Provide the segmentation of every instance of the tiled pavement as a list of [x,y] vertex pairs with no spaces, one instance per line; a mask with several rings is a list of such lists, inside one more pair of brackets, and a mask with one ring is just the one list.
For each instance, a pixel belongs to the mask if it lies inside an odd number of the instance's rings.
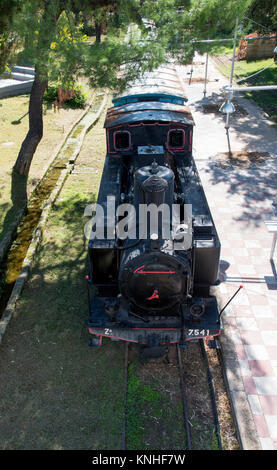
[[[239,366],[242,383],[253,417],[261,450],[277,449],[277,279],[269,259],[272,240],[272,235],[267,232],[263,221],[273,216],[272,203],[277,193],[277,132],[264,117],[260,109],[250,102],[242,98],[237,98],[239,104],[246,108],[249,113],[246,117],[232,117],[230,134],[231,144],[235,150],[250,150],[269,151],[273,158],[261,166],[247,168],[219,166],[212,157],[217,153],[227,151],[227,143],[224,126],[224,117],[203,113],[201,104],[218,97],[219,88],[226,83],[210,62],[209,69],[209,76],[213,81],[208,84],[208,100],[203,101],[203,84],[193,84],[188,88],[189,105],[191,106],[196,124],[194,141],[195,159],[222,245],[220,270],[221,284],[219,288],[223,303],[227,302],[240,285],[244,285],[223,315],[224,324],[228,327]],[[204,63],[196,68],[193,76],[204,77]],[[184,79],[190,68],[182,70]],[[277,247],[275,261],[277,267]],[[218,82],[213,80],[218,76]]]

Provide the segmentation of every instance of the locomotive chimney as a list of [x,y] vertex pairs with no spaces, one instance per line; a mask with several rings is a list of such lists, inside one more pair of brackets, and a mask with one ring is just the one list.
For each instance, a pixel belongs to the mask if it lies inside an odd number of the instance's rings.
[[146,179],[142,184],[143,196],[143,203],[148,205],[152,203],[158,206],[164,203],[165,199],[165,194],[168,187],[167,181],[161,177],[153,174]]

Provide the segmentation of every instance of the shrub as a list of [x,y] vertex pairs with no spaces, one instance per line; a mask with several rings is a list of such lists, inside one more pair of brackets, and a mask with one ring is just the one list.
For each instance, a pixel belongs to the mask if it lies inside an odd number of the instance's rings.
[[[71,97],[67,99],[65,99],[63,103],[67,107],[75,109],[80,108],[84,108],[86,103],[86,96],[84,92],[82,90],[80,86],[74,86],[76,87],[68,88],[68,90],[74,90],[75,94]],[[45,91],[43,99],[47,102],[52,103],[56,100],[58,100],[58,88],[62,86],[63,85],[57,84],[55,85],[50,85],[48,86],[46,91]]]

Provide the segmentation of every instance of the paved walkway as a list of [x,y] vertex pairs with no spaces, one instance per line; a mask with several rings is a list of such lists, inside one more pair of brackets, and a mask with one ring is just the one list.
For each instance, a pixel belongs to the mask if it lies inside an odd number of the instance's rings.
[[[192,110],[196,125],[194,136],[194,154],[209,204],[222,243],[220,271],[221,281],[220,290],[223,302],[229,300],[241,283],[244,287],[225,311],[223,320],[231,342],[238,366],[236,372],[234,390],[243,391],[247,399],[254,420],[257,436],[257,448],[266,449],[277,449],[277,279],[269,259],[272,240],[272,235],[267,232],[264,221],[272,217],[273,213],[272,203],[277,193],[277,131],[261,110],[252,102],[242,97],[235,97],[237,103],[247,111],[248,115],[232,115],[230,121],[230,138],[232,150],[242,150],[268,152],[274,157],[261,165],[246,167],[218,164],[213,157],[219,152],[227,152],[228,148],[224,124],[224,115],[203,112],[203,104],[223,102],[223,97],[219,88],[228,83],[209,60],[209,69],[207,89],[207,98],[203,99],[204,84],[195,82],[190,85],[186,84],[189,103]],[[205,78],[205,57],[196,57],[197,64],[191,78]],[[181,69],[185,83],[189,77],[190,66]],[[239,422],[247,432],[250,428]],[[238,413],[238,421],[244,418]],[[277,267],[277,246],[275,260]]]

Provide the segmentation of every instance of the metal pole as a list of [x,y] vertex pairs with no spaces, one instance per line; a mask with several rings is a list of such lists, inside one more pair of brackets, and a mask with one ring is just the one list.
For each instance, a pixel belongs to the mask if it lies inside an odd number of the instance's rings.
[[189,84],[190,86],[192,78],[193,70],[193,60],[192,58],[191,68],[190,73]]
[[[230,158],[232,154],[231,149],[230,141],[229,132],[229,127],[230,126],[226,127],[226,132],[228,147],[229,156]],[[226,125],[227,123],[227,118],[226,120]],[[229,113],[227,116],[228,118]]]
[[206,60],[205,75],[205,79],[204,90],[203,95],[204,93],[204,98],[206,98],[206,91],[207,79],[208,63],[208,51],[206,54]]
[[[236,45],[238,26],[238,22],[239,20],[237,16],[236,19],[235,29],[234,40],[233,52],[232,61],[232,65],[231,69],[230,80],[229,85],[231,89],[232,87],[234,70],[235,57]],[[227,138],[229,152],[229,156],[231,156],[231,150],[229,134],[229,114],[231,113],[227,113],[226,117],[226,121],[225,126]]]
[[277,90],[277,85],[266,85],[262,86],[255,86],[237,87],[231,87],[231,88],[228,86],[222,88],[223,90],[228,92],[233,91],[262,91],[273,90]]
[[225,129],[228,130],[230,126],[229,125],[229,117],[230,113],[228,113],[227,112],[226,117]]
[[230,79],[230,87],[232,87],[233,78],[234,68],[235,58],[236,42],[237,38],[238,22],[239,20],[237,16],[236,18],[236,23],[235,28],[234,41],[233,52],[232,61],[232,65]]
[[236,292],[234,294],[225,305],[221,310],[219,314],[217,323],[219,323],[220,317],[223,312],[233,299],[237,294],[243,287],[243,285],[240,285]]

